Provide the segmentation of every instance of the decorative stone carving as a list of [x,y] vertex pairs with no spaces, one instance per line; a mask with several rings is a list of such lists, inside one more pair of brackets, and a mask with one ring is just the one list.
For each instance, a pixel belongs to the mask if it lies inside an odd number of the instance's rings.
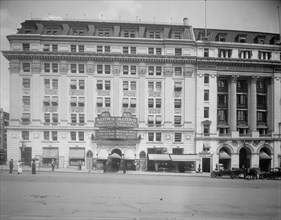
[[45,94],[48,95],[58,95],[58,90],[56,89],[45,89]]
[[32,73],[41,73],[41,64],[39,63],[32,63],[31,69]]
[[231,78],[231,83],[237,83],[237,80],[238,76],[236,75],[232,75]]
[[84,96],[84,90],[72,89],[70,91],[70,95],[71,95],[74,96],[72,95]]
[[185,66],[183,73],[184,77],[191,78],[193,77],[194,70],[189,68],[186,68]]
[[123,91],[123,96],[131,97],[135,97],[136,95],[136,91]]
[[257,80],[258,77],[256,76],[251,76],[251,82],[250,80],[251,84],[256,84]]
[[68,70],[68,64],[66,63],[60,63],[60,73],[63,74],[67,74]]
[[161,92],[153,91],[149,91],[149,97],[161,97]]
[[114,63],[112,67],[113,75],[115,76],[119,76],[121,71],[121,65],[118,63]]
[[86,67],[86,71],[88,75],[93,75],[95,71],[95,67],[94,64],[87,64]]
[[80,113],[84,112],[84,107],[77,106],[75,107],[70,107],[70,112],[73,113],[75,112]]
[[281,73],[274,73],[274,79],[278,81],[280,80],[281,82]]
[[140,63],[142,64],[139,64],[138,69],[139,76],[140,76],[144,77],[147,73],[147,67],[144,63]]
[[10,73],[19,73],[21,69],[21,66],[19,62],[10,62],[10,68],[9,66]]
[[173,75],[173,67],[171,66],[166,66],[168,65],[164,66],[164,75],[170,77]]
[[99,90],[97,91],[98,95],[99,96],[110,96],[110,91],[108,90]]

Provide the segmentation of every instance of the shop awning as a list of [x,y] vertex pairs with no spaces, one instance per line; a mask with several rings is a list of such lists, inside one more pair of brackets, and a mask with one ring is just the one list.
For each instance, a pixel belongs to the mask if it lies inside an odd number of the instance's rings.
[[58,148],[43,148],[42,157],[43,158],[57,158],[58,160],[59,156],[59,152]]
[[134,160],[135,158],[135,154],[133,150],[129,149],[128,149],[124,152],[124,156],[123,159],[128,160]]
[[69,151],[69,158],[72,159],[85,159],[85,149],[83,148],[70,148]]
[[260,155],[259,153],[260,159],[271,159],[271,156],[269,155],[265,152],[264,151],[260,151]]
[[170,156],[172,161],[174,162],[178,162],[191,161],[195,161],[199,160],[198,155],[179,155],[171,154]]
[[110,158],[121,159],[121,156],[119,154],[115,153],[112,154],[108,157]]
[[149,160],[160,161],[170,161],[171,159],[169,155],[170,154],[148,154],[148,156]]
[[101,149],[98,153],[98,154],[97,158],[101,160],[107,160],[108,158],[108,151],[104,149]]
[[219,155],[219,159],[231,159],[231,156],[225,151],[220,151]]

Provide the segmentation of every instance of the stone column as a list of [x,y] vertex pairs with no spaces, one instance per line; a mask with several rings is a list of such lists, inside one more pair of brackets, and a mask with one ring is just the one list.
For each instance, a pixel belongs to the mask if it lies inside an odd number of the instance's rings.
[[229,104],[229,121],[230,131],[232,136],[236,136],[238,135],[237,128],[237,99],[236,92],[237,80],[237,76],[232,76],[231,78],[230,87]]
[[39,83],[40,81],[41,75],[40,77],[41,69],[41,64],[40,60],[33,60],[32,63],[31,70],[33,75],[32,80],[33,80],[31,94],[31,110],[30,108],[32,124],[35,126],[41,125],[40,124],[41,120],[42,108],[42,100],[41,96],[43,88],[41,83]]
[[[64,60],[62,61],[61,61],[59,65],[60,65],[59,70],[61,75],[60,82],[59,97],[65,97],[66,95],[69,96],[69,80],[67,79],[67,75],[69,68],[69,64],[67,63],[68,62]],[[69,113],[70,99],[68,98],[61,98],[59,101],[59,116],[61,123],[62,126],[67,126],[67,123],[69,119],[70,121]]]
[[[163,120],[164,122],[164,126],[167,127],[171,128],[173,125],[174,117],[173,119],[174,113],[174,82],[172,78],[173,74],[173,69],[172,64],[166,63],[164,67],[164,72],[165,80],[163,86],[164,92],[163,101],[162,105],[164,106],[164,116]],[[184,88],[182,88],[182,90],[181,95],[184,91]],[[167,104],[167,103],[171,103],[172,104]],[[183,117],[182,120],[184,120]],[[182,105],[183,107],[183,102]]]
[[145,76],[147,72],[147,68],[145,63],[140,63],[138,67],[139,81],[139,106],[138,104],[139,112],[139,122],[140,126],[144,126],[146,121],[145,118],[145,112],[147,108],[147,105],[145,100],[147,96],[146,96],[148,88],[146,86],[145,80]]
[[120,116],[121,114],[121,104],[119,100],[121,100],[122,99],[118,97],[123,94],[120,91],[120,86],[119,77],[121,69],[121,67],[119,63],[117,62],[115,63],[114,63],[112,68],[113,74],[113,84],[111,88],[112,88],[113,92],[113,99],[111,103],[113,111],[113,116]]
[[273,133],[274,129],[274,96],[274,77],[270,78],[268,83],[267,90],[267,113],[268,111],[267,119],[268,131],[270,134]]
[[248,105],[249,103],[249,121],[250,131],[252,134],[252,136],[256,136],[258,135],[257,132],[257,92],[256,85],[257,77],[253,76],[250,80],[250,99]]

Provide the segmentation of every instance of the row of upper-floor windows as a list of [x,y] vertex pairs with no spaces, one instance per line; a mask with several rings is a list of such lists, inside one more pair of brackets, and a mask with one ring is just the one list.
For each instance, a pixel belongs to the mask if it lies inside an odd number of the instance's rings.
[[[195,56],[194,49],[188,48],[184,48],[180,47],[176,48],[149,47],[114,46],[96,45],[80,45],[74,44],[68,45],[48,44],[44,44],[41,50],[48,52],[48,51],[57,52],[71,52],[75,53],[77,52],[82,53],[86,52],[93,53],[109,53],[130,54],[134,55],[138,54],[157,55],[164,55],[187,56],[191,55]],[[220,48],[204,48],[198,47],[197,57],[212,57],[225,58],[248,59],[273,60],[281,60],[281,55],[280,51],[274,52],[269,50],[257,49],[242,49]],[[33,51],[40,50],[39,44],[36,48],[34,45],[31,49],[31,43],[23,43],[22,45],[12,46],[13,50],[17,50],[21,49],[25,51]]]
[[[164,71],[164,67],[159,65],[148,65],[147,68],[147,75],[150,76],[162,76]],[[86,64],[84,63],[70,63],[69,66],[70,69],[69,72],[75,74],[82,74],[86,73]],[[99,74],[108,74],[106,75],[112,74],[113,68],[113,66],[109,64],[96,64],[96,73]],[[136,65],[122,65],[120,70],[123,75],[137,75],[138,66]],[[55,63],[48,63],[44,62],[43,65],[43,73],[59,73],[59,64],[54,62]],[[172,70],[173,70],[174,76],[183,76],[183,72],[184,70],[182,66],[174,66]],[[29,62],[23,62],[22,65],[22,72],[25,73],[30,73],[31,71],[31,63]]]

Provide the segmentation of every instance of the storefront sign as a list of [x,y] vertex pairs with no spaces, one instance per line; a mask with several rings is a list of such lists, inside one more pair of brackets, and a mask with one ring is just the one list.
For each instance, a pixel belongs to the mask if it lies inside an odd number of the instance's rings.
[[104,139],[102,140],[111,139],[118,139],[133,140],[137,139],[137,131],[132,130],[128,130],[112,129],[99,129],[101,130],[96,130],[96,138],[99,139]]
[[132,113],[125,112],[127,113],[123,113],[122,117],[112,117],[109,112],[103,112],[100,116],[95,119],[95,125],[96,127],[105,128],[133,128],[138,127],[138,123],[137,118],[133,118],[131,114]]

